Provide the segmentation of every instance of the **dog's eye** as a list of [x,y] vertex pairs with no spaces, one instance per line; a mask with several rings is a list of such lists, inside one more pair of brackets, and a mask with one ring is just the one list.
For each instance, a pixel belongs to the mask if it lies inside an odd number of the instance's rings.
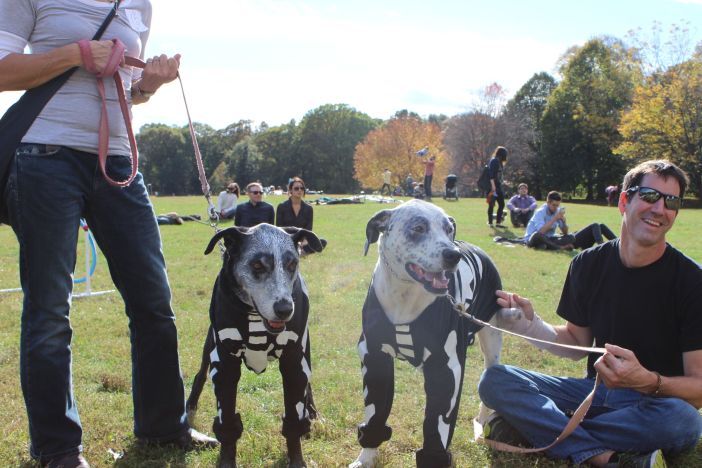
[[261,261],[255,260],[250,263],[250,266],[253,271],[257,273],[265,271],[265,267]]
[[422,233],[426,232],[426,230],[425,226],[420,224],[421,225],[416,225],[412,228],[413,232],[421,234]]
[[288,271],[293,272],[296,270],[298,263],[296,260],[292,260],[287,263],[286,267]]

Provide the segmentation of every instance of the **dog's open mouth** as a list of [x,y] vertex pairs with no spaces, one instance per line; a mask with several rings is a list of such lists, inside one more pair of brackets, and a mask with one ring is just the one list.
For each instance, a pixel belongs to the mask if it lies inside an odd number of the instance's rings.
[[284,331],[286,327],[286,322],[284,321],[268,320],[262,317],[263,324],[268,331],[275,334],[280,333]]
[[443,293],[448,289],[449,281],[446,275],[446,271],[442,270],[438,272],[428,272],[415,263],[406,263],[406,270],[410,275],[414,279],[423,285],[427,291],[438,294]]

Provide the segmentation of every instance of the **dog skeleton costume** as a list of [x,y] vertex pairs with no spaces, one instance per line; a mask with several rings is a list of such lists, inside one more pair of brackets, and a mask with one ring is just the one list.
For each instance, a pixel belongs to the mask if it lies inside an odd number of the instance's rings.
[[214,386],[218,412],[213,424],[213,431],[223,444],[234,443],[241,437],[243,426],[240,415],[236,411],[236,397],[242,362],[252,371],[258,374],[265,372],[268,362],[278,359],[282,378],[285,410],[282,420],[282,434],[286,437],[301,437],[310,431],[310,422],[308,384],[311,376],[310,345],[307,322],[309,309],[308,293],[303,278],[298,275],[293,288],[294,314],[283,332],[275,335],[267,331],[259,314],[237,297],[224,274],[220,274],[215,284],[210,310],[211,327],[210,332],[215,345],[210,355],[210,376]]
[[[394,392],[394,358],[406,361],[423,372],[425,380],[426,406],[423,426],[424,446],[417,453],[417,466],[450,466],[451,457],[448,451],[455,426],[461,393],[466,351],[480,327],[456,312],[446,296],[439,297],[421,313],[417,319],[407,324],[392,325],[378,300],[372,283],[362,311],[362,333],[358,345],[359,355],[362,361],[365,413],[365,422],[358,427],[358,440],[362,447],[373,448],[390,439],[392,431],[386,423],[392,407]],[[449,276],[449,293],[459,303],[464,303],[469,312],[487,322],[499,309],[494,294],[497,289],[501,289],[501,282],[495,266],[483,251],[465,242],[455,241],[461,255],[457,270]]]

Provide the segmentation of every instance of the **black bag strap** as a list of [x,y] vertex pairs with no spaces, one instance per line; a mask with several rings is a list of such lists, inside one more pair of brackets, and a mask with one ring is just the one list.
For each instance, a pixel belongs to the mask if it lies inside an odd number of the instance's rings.
[[[41,85],[26,91],[5,113],[0,120],[0,223],[8,223],[7,201],[4,196],[6,182],[9,168],[15,151],[39,114],[54,95],[68,80],[79,67],[74,67]],[[92,40],[99,40],[117,13],[121,0],[114,0],[113,6],[94,36]]]
[[[0,120],[0,135],[4,135],[0,139],[0,152],[7,151],[9,146],[13,151],[27,132],[38,115],[53,96],[66,82],[79,67],[73,67],[43,84],[34,88],[27,90],[16,103],[9,108]],[[115,16],[122,0],[115,0],[113,6],[94,36],[92,40],[99,40]]]

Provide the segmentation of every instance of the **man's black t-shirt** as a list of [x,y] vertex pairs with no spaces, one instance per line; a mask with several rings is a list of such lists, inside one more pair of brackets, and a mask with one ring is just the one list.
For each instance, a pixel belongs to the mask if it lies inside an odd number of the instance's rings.
[[[669,244],[662,257],[652,264],[639,268],[627,268],[622,264],[619,254],[619,240],[617,239],[583,252],[574,258],[570,266],[557,311],[559,316],[578,326],[591,328],[596,346],[600,347],[608,343],[632,350],[641,364],[647,369],[668,376],[684,375],[682,353],[702,349],[702,267]],[[593,366],[600,354],[591,353],[588,358],[588,377],[594,377],[596,373]]]

